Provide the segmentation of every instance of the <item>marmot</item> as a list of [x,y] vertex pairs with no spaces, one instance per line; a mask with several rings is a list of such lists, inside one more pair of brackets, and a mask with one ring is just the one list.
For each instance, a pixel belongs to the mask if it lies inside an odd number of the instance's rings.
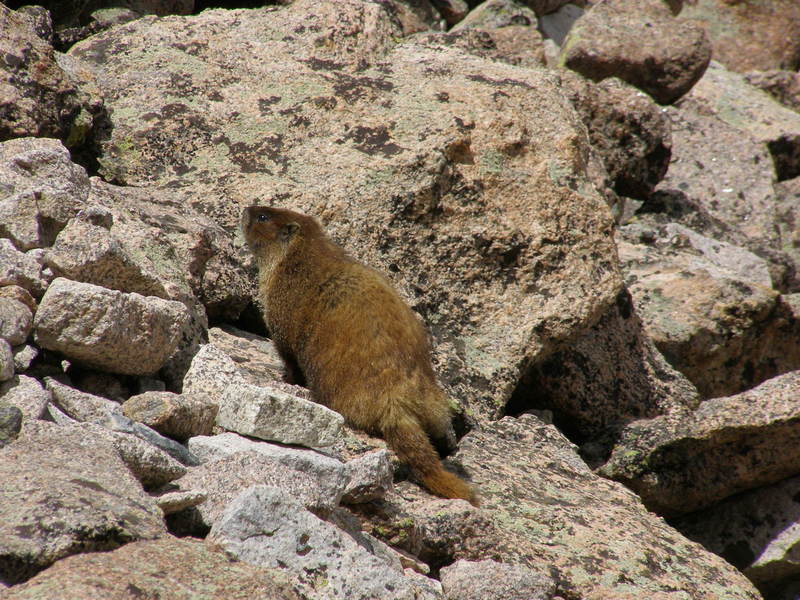
[[433,373],[427,331],[384,276],[348,256],[343,249],[331,241],[313,218],[287,209],[253,206],[243,210],[242,227],[245,238],[256,259],[259,272],[259,295],[270,334],[287,366],[287,376],[296,383],[306,382],[315,400],[342,414],[351,426],[382,436],[425,488],[441,497],[466,499],[477,506],[477,497],[466,482],[444,469],[429,437],[444,439],[450,426],[449,404]]

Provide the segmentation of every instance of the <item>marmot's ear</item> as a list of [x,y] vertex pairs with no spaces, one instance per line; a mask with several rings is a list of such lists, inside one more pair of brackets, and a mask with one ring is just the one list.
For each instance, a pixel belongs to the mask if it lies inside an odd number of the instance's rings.
[[288,241],[300,228],[299,224],[295,222],[289,222],[281,227],[280,232],[280,236],[283,241]]

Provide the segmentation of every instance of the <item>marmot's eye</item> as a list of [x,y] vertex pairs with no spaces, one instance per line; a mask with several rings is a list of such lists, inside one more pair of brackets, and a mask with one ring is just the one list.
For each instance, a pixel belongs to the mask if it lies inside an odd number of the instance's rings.
[[269,215],[268,215],[264,213],[258,215],[256,220],[259,222],[267,222],[269,219]]

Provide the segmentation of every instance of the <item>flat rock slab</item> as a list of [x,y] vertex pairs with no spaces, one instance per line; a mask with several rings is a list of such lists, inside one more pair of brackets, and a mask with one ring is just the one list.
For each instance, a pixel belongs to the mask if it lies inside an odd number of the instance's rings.
[[460,560],[441,570],[442,586],[447,600],[482,600],[490,598],[508,600],[550,600],[555,594],[556,584],[545,572],[537,572],[525,566],[500,563],[492,560],[474,561]]
[[191,470],[177,482],[180,489],[205,491],[209,498],[198,509],[204,522],[212,526],[227,504],[239,493],[251,485],[265,484],[281,488],[294,496],[307,508],[323,515],[330,513],[340,502],[350,475],[341,462],[310,450],[287,448],[264,442],[249,440],[230,433],[211,437],[197,436],[189,440],[189,449],[205,463]]
[[111,552],[100,552],[70,557],[62,560],[27,582],[6,591],[3,597],[7,600],[36,600],[60,598],[116,600],[130,600],[134,598],[160,598],[172,600],[252,600],[256,598],[268,598],[272,600],[301,600],[286,577],[277,570],[255,567],[231,560],[221,552],[211,550],[201,541],[168,537],[160,540],[133,542]]
[[280,390],[245,384],[234,384],[227,387],[221,399],[216,421],[217,425],[230,431],[267,440],[310,447],[323,447],[332,445],[341,438],[344,419],[340,414],[317,403],[288,394]]
[[[679,591],[691,598],[720,598],[757,600],[760,596],[747,579],[726,562],[689,541],[644,507],[639,499],[623,486],[596,476],[578,457],[570,443],[559,432],[528,414],[515,419],[508,417],[463,437],[455,457],[466,469],[481,498],[481,509],[465,508],[462,502],[436,501],[435,518],[430,510],[419,513],[427,529],[439,529],[455,548],[455,558],[474,560],[491,559],[520,564],[547,564],[558,584],[558,593],[565,597],[608,598],[666,598]],[[499,533],[499,543],[483,544],[482,536]],[[489,525],[461,528],[461,523],[477,524],[478,512]],[[463,510],[477,513],[469,522],[464,516]],[[447,522],[450,511],[455,515],[448,530]]]
[[800,370],[771,379],[751,390],[732,396],[704,401],[697,410],[685,417],[663,416],[631,424],[624,432],[609,460],[600,470],[604,475],[624,483],[639,494],[650,509],[665,515],[674,515],[701,509],[739,492],[779,481],[800,472],[800,455],[785,450],[800,445]]
[[60,352],[70,358],[100,369],[122,374],[149,375],[158,371],[177,348],[181,333],[191,317],[188,310],[182,303],[134,294],[129,294],[89,284],[58,278],[50,286],[42,299],[34,324],[36,341],[41,347]]
[[284,568],[307,589],[307,596],[312,599],[327,599],[370,600],[374,598],[419,600],[441,598],[433,582],[424,588],[413,578],[408,578],[368,551],[340,529],[320,519],[306,510],[285,491],[263,485],[249,488],[243,492],[230,504],[209,534],[208,542],[222,548],[229,554],[247,563],[262,566]]
[[51,377],[45,377],[45,387],[52,395],[52,401],[58,408],[71,418],[81,422],[94,421],[102,421],[112,414],[121,412],[120,404],[106,398],[84,392],[69,386]]
[[167,534],[161,513],[153,499],[146,495],[109,441],[92,438],[81,431],[40,422],[31,432],[24,428],[17,440],[0,450],[0,547],[0,582],[13,583],[24,581],[60,558],[80,552],[110,550],[131,541],[156,538]]
[[183,441],[194,436],[211,434],[219,406],[206,394],[178,394],[165,392],[148,392],[130,397],[122,406],[123,415],[144,424],[164,435]]

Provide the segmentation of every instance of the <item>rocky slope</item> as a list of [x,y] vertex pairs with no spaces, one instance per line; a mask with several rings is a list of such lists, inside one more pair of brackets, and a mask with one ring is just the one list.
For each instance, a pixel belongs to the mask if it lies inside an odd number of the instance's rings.
[[[4,598],[158,598],[711,599],[794,599],[800,586],[797,443],[800,439],[800,44],[800,14],[788,0],[782,11],[717,0],[603,0],[599,1],[297,0],[264,7],[135,1],[121,7],[54,1],[45,6],[0,5],[0,517],[0,595]],[[348,428],[340,415],[312,401],[307,390],[283,382],[281,364],[254,303],[254,268],[236,228],[241,209],[255,202],[287,206],[315,215],[353,256],[386,272],[431,332],[436,371],[453,400],[458,446],[446,462],[476,485],[482,506],[434,498],[412,482],[382,441]]]

